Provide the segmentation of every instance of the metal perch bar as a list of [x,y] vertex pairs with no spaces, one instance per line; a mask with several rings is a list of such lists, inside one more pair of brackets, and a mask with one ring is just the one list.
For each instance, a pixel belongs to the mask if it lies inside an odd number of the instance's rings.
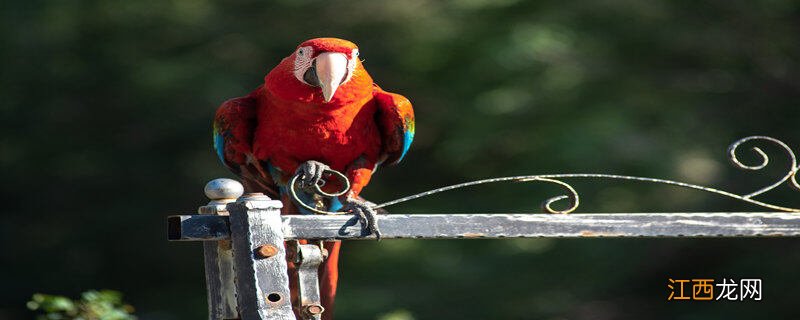
[[[208,288],[209,320],[237,319],[249,320],[280,319],[320,319],[324,310],[320,302],[318,268],[327,255],[321,247],[290,241],[289,253],[284,245],[285,241],[302,239],[313,240],[336,239],[375,239],[375,235],[364,230],[358,217],[349,212],[329,212],[310,207],[297,199],[295,177],[290,184],[289,191],[295,203],[318,215],[281,215],[282,202],[270,199],[262,194],[243,194],[243,185],[231,179],[216,179],[207,185],[205,191],[211,202],[198,209],[199,215],[178,215],[168,217],[168,239],[175,241],[204,241],[206,280]],[[627,180],[665,184],[713,193],[781,212],[637,213],[546,214],[397,214],[376,216],[383,238],[414,238],[437,239],[564,237],[579,238],[620,237],[800,237],[800,209],[766,203],[752,199],[785,183],[800,191],[797,175],[800,170],[796,156],[789,146],[773,137],[751,136],[736,141],[729,148],[730,159],[737,167],[747,170],[760,170],[768,165],[769,159],[764,151],[757,147],[751,148],[762,160],[760,164],[746,164],[737,159],[737,147],[750,141],[770,142],[782,148],[788,156],[789,168],[782,178],[749,194],[738,194],[718,189],[671,180],[606,174],[559,174],[506,177],[478,180],[438,188],[376,205],[380,208],[442,192],[475,185],[507,181],[543,181],[561,186],[566,194],[547,199],[542,207],[549,213],[569,213],[578,209],[580,196],[572,186],[560,180],[567,178],[598,178]],[[287,252],[299,269],[293,279],[299,283],[299,305],[292,305],[288,273]],[[316,184],[311,191],[322,196],[332,197],[346,192],[350,185],[343,183],[348,187],[336,194],[324,193]],[[569,206],[562,210],[553,209],[552,204],[562,200],[569,200]],[[347,182],[342,174],[329,169],[332,173]]]
[[[417,214],[411,215],[397,214],[377,216],[384,238],[417,238],[440,239],[467,238],[550,237],[729,237],[800,236],[800,214],[777,212],[733,212],[729,213],[617,213],[561,215],[557,214]],[[365,235],[357,218],[353,216],[282,215],[283,234],[286,240],[299,239],[374,239],[373,235]],[[214,241],[230,239],[228,216],[180,215],[169,217],[169,239],[183,241]]]

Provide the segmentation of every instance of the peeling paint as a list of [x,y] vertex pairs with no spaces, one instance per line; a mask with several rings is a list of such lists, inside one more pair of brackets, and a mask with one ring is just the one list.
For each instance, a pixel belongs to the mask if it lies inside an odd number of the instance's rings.
[[625,235],[621,233],[605,232],[597,232],[588,230],[584,230],[579,233],[581,237],[617,237]]
[[487,236],[483,233],[464,233],[462,236],[465,238],[478,238],[485,237]]

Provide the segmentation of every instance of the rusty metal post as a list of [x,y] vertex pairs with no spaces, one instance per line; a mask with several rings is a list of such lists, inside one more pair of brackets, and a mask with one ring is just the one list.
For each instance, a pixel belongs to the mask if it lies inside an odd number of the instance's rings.
[[[236,303],[236,293],[234,285],[233,255],[230,240],[222,240],[218,241],[204,241],[204,260],[208,299],[209,320],[239,319]],[[233,202],[243,194],[243,186],[235,180],[222,178],[210,181],[205,187],[205,194],[211,201],[205,206],[199,207],[198,213],[202,215],[209,215],[228,216],[227,204]]]
[[234,263],[235,279],[239,314],[242,320],[290,320],[296,320],[292,310],[286,256],[280,211],[282,203],[259,193],[245,195],[235,202],[228,204],[227,208],[230,213],[230,224]]

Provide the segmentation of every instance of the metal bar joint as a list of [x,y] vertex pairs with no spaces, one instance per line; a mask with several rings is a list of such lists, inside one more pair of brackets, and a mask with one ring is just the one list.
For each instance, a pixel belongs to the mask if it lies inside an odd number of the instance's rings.
[[326,257],[326,250],[322,247],[322,243],[312,244],[301,244],[297,241],[291,241],[289,247],[294,251],[295,261],[297,268],[297,277],[299,301],[299,314],[303,320],[320,320],[323,312],[325,311],[321,304],[319,274],[319,267]]

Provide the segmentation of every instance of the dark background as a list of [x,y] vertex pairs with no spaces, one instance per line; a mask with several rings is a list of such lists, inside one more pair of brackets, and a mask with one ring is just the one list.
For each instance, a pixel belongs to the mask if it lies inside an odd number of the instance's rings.
[[[334,35],[359,44],[367,69],[383,88],[409,96],[417,111],[417,139],[402,165],[380,170],[363,195],[377,203],[447,184],[485,177],[541,173],[596,172],[651,176],[704,184],[743,194],[775,181],[789,166],[780,149],[766,145],[772,164],[760,172],[740,172],[727,163],[726,145],[753,133],[775,136],[797,149],[800,144],[800,4],[796,1],[485,1],[273,1],[117,1],[5,1],[0,4],[0,125],[1,210],[0,239],[0,319],[31,319],[24,302],[35,292],[73,295],[90,288],[120,289],[143,320],[200,319],[206,316],[201,244],[166,242],[166,215],[192,212],[207,201],[201,190],[209,179],[232,176],[218,163],[211,147],[211,118],[221,101],[248,93],[279,60],[308,38]],[[400,240],[348,242],[344,245],[338,313],[339,319],[785,319],[798,317],[796,294],[800,284],[800,239],[513,239],[445,241]],[[695,191],[616,181],[574,181],[583,199],[579,212],[623,212],[761,210],[750,205]],[[555,186],[533,183],[483,186],[391,207],[395,213],[534,212],[541,201],[560,192]],[[759,302],[667,302],[667,278],[763,278],[763,300]],[[761,199],[798,208],[800,195],[784,185]],[[747,150],[742,150],[742,161],[758,162]]]

